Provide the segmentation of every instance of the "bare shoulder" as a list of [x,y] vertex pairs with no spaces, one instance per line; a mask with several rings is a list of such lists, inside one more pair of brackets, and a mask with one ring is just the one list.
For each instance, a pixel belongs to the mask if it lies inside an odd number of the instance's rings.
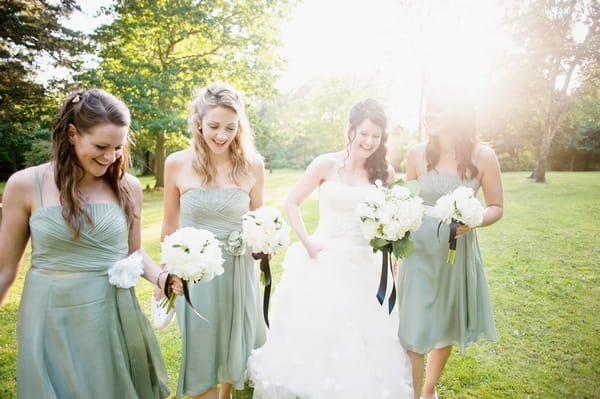
[[420,155],[424,153],[426,149],[427,143],[418,143],[411,147],[409,151],[409,156],[413,156]]
[[342,154],[340,153],[327,153],[317,156],[311,163],[311,165],[316,168],[324,168],[328,170],[333,167],[338,167],[342,165],[343,161]]
[[262,156],[257,152],[255,152],[249,156],[248,160],[251,170],[259,170],[264,169],[264,160]]
[[34,173],[36,166],[23,169],[18,171],[12,174],[7,181],[4,191],[5,195],[7,191],[12,192],[16,192],[20,194],[25,194],[32,193],[35,189],[35,180]]
[[476,148],[477,154],[477,158],[475,161],[479,164],[483,166],[492,164],[496,164],[498,162],[496,153],[490,146],[483,144],[478,144]]
[[186,149],[182,150],[172,153],[168,155],[165,161],[165,165],[176,166],[188,162],[193,159],[195,154],[191,148]]
[[129,173],[125,173],[124,180],[127,185],[132,191],[136,191],[141,190],[141,184],[138,178],[133,175]]

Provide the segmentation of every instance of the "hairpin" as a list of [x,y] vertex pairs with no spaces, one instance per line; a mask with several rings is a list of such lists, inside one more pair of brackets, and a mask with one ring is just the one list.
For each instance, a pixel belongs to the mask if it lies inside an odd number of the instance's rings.
[[81,96],[80,95],[76,95],[72,100],[71,102],[73,103],[77,103],[80,102],[81,98]]

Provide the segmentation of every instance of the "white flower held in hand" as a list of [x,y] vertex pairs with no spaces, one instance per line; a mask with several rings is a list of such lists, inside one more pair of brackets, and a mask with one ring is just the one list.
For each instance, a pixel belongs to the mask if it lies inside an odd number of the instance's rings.
[[434,214],[442,223],[449,224],[453,220],[473,228],[477,227],[482,222],[483,218],[484,209],[480,202],[475,198],[473,189],[465,186],[458,186],[454,191],[439,198],[436,202],[434,208]]
[[120,288],[128,289],[136,285],[141,275],[143,274],[144,268],[142,261],[142,256],[139,252],[135,251],[127,257],[116,262],[108,270],[109,283]]
[[289,239],[290,229],[277,208],[266,206],[262,206],[255,210],[247,212],[242,218],[242,233],[243,239],[251,250],[255,253],[273,254],[285,248],[289,245]]
[[224,271],[222,265],[224,261],[219,243],[211,231],[190,227],[184,227],[167,236],[161,244],[161,255],[160,259],[161,263],[165,264],[165,269],[171,274],[178,276],[183,280],[192,282],[212,280],[216,276],[221,275]]
[[475,229],[483,220],[484,208],[475,196],[472,188],[462,186],[458,186],[454,191],[439,198],[436,202],[433,209],[433,216],[439,218],[441,223],[450,224],[449,243],[449,250],[446,262],[449,264],[454,264],[456,259],[456,246],[457,242],[456,235],[457,226],[459,223]]

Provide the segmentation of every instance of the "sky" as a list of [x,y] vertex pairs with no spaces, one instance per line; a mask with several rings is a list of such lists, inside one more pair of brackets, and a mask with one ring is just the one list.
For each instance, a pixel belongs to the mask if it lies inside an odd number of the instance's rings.
[[[489,79],[498,57],[511,48],[505,32],[499,28],[501,13],[495,0],[304,0],[293,11],[290,19],[282,24],[281,37],[283,45],[280,53],[287,61],[287,68],[276,86],[284,93],[297,89],[312,78],[344,74],[349,74],[374,78],[389,91],[388,113],[392,122],[414,129],[417,120],[418,99],[423,79],[451,79],[463,82],[465,89],[476,91]],[[94,16],[99,7],[111,0],[81,1],[83,12],[75,14],[68,23],[73,28],[90,33],[102,21]]]

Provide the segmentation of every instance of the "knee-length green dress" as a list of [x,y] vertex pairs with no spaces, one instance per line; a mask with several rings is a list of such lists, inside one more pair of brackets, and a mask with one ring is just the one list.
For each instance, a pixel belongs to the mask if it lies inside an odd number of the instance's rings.
[[18,329],[17,396],[23,399],[77,399],[81,398],[148,399],[168,397],[166,369],[151,325],[141,310],[133,288],[127,289],[117,288],[109,283],[107,271],[110,266],[128,255],[128,223],[123,210],[116,204],[94,204],[85,206],[95,224],[83,226],[80,239],[74,240],[62,216],[60,206],[43,206],[39,185],[39,176],[37,168],[34,173],[39,207],[31,216],[29,221],[32,247],[31,266],[27,274],[19,310]]
[[182,338],[182,355],[177,392],[177,397],[184,395],[192,396],[201,394],[220,383],[231,383],[237,389],[243,389],[246,378],[246,364],[252,350],[264,344],[266,331],[262,315],[260,287],[257,268],[254,260],[249,252],[238,256],[238,249],[227,244],[227,239],[233,231],[241,232],[242,217],[249,209],[249,196],[245,191],[235,188],[223,189],[193,189],[184,193],[180,198],[181,220],[181,227],[193,227],[211,231],[222,243],[224,263],[224,273],[207,282],[198,282],[189,286],[191,302],[197,310],[212,323],[206,322],[193,313],[183,297],[176,298],[176,312]]
[[[438,232],[439,219],[426,215],[420,228],[409,236],[414,244],[414,252],[409,258],[400,263],[398,283],[399,299],[399,338],[404,348],[417,353],[427,353],[434,349],[455,345],[463,352],[478,339],[497,340],[486,278],[477,238],[477,230],[471,230],[457,241],[456,264],[447,264],[448,242],[449,230],[448,225],[441,225]],[[480,184],[477,179],[461,180],[457,175],[442,175],[435,173],[427,173],[419,176],[420,194],[426,206],[433,206],[438,198],[454,190],[459,186],[466,186],[477,190]]]

